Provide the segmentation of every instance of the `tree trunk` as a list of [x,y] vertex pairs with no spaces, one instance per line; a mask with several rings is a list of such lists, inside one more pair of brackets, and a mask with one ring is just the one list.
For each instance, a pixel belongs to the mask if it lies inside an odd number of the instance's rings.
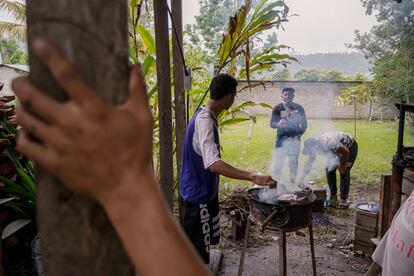
[[160,184],[166,200],[171,210],[172,209],[173,199],[173,180],[174,178],[173,163],[172,118],[171,89],[170,65],[168,20],[167,5],[166,1],[154,0],[154,7],[155,34],[156,44],[157,76],[159,107],[159,129],[160,151]]
[[373,102],[370,98],[369,103],[369,122],[371,122],[373,117]]
[[182,56],[183,52],[181,52],[180,47],[182,49],[183,42],[182,35],[182,0],[173,0],[171,3],[173,21],[175,25],[176,33],[173,34],[172,44],[173,48],[173,57],[174,79],[174,96],[175,112],[176,156],[178,184],[179,182],[181,171],[181,162],[186,124],[186,117],[184,87],[184,66]]
[[[126,1],[106,0],[71,1],[65,0],[27,0],[28,45],[37,36],[45,37],[60,48],[91,84],[109,101],[115,104],[122,102],[127,97],[128,77],[127,12]],[[37,208],[38,223],[42,245],[42,255],[46,275],[134,275],[134,270],[122,245],[102,208],[96,202],[74,195],[49,173],[39,169],[38,174],[38,189]],[[30,77],[37,86],[53,97],[63,101],[68,98],[52,78],[48,70],[34,57],[29,48],[30,66],[31,72]],[[85,141],[86,144],[94,141]]]

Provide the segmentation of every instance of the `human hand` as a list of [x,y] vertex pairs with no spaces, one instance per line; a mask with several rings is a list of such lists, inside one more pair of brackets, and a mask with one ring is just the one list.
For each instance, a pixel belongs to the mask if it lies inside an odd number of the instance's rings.
[[342,174],[346,173],[347,171],[346,164],[340,164],[338,167],[338,171]]
[[257,174],[253,174],[252,177],[252,182],[257,185],[262,186],[268,186],[271,188],[275,188],[277,187],[277,183],[273,178],[272,180],[271,176],[266,176]]
[[280,119],[277,125],[279,126],[277,127],[284,127],[286,124],[286,120],[284,119]]
[[75,192],[94,198],[100,201],[114,193],[119,189],[127,189],[121,183],[134,183],[137,177],[152,177],[151,161],[152,157],[152,118],[149,108],[145,85],[138,66],[132,67],[129,86],[130,97],[122,106],[114,107],[101,98],[97,93],[61,53],[44,39],[36,39],[33,44],[33,50],[38,57],[49,69],[53,76],[62,88],[66,91],[70,98],[68,102],[58,102],[45,95],[31,83],[27,77],[22,77],[13,81],[12,87],[21,102],[21,106],[17,112],[18,121],[24,129],[18,138],[18,150],[36,162],[57,177],[66,185]]

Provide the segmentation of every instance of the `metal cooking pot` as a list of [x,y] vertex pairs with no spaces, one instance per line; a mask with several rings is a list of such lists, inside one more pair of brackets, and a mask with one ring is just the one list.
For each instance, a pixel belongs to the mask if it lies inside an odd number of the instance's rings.
[[266,229],[289,232],[298,230],[306,227],[310,225],[312,221],[312,204],[317,197],[310,191],[302,191],[293,193],[302,200],[296,201],[284,201],[276,200],[271,203],[260,200],[259,196],[260,192],[268,188],[262,187],[260,188],[255,188],[248,190],[248,196],[250,204],[250,217],[253,222],[261,226],[262,230]]

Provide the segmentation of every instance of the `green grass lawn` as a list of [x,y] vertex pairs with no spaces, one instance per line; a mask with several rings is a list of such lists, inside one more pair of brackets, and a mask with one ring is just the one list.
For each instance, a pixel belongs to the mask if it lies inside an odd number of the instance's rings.
[[[275,131],[269,127],[269,118],[266,116],[258,116],[256,125],[248,122],[225,128],[220,135],[220,139],[222,148],[222,156],[223,160],[237,167],[248,170],[268,174],[272,157],[272,152],[274,148],[275,136]],[[370,122],[362,121],[357,121],[357,131],[356,136],[359,146],[359,150],[357,159],[351,172],[352,179],[360,185],[366,185],[379,183],[381,174],[390,173],[392,158],[396,151],[397,143],[397,130],[398,126],[397,122]],[[309,137],[314,137],[324,132],[335,130],[348,132],[354,135],[354,122],[350,120],[323,121],[321,120],[308,120],[308,129],[302,138],[302,142]],[[406,128],[404,142],[405,146],[414,146],[414,130]],[[230,187],[236,185],[251,185],[247,182],[221,177],[221,184],[226,183]],[[300,159],[300,165],[303,161],[303,155]],[[319,176],[323,176],[322,170]]]

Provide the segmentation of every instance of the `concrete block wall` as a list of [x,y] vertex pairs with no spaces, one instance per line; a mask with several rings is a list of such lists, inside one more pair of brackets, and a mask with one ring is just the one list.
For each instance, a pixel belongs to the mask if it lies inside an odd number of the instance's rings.
[[[294,101],[302,105],[304,108],[308,118],[318,118],[323,119],[327,118],[338,119],[350,119],[354,118],[354,105],[337,106],[335,103],[336,97],[340,95],[342,90],[349,87],[360,85],[362,82],[328,81],[266,81],[264,85],[260,85],[240,93],[237,95],[235,105],[247,101],[264,102],[274,106],[281,102],[281,90],[285,87],[293,87],[296,92]],[[366,119],[369,115],[369,105],[357,106],[357,118]],[[271,115],[271,110],[261,107],[250,107],[249,110],[256,114]],[[381,114],[380,106],[374,105],[374,117],[380,118]],[[244,87],[248,83],[244,81],[239,81],[239,87]],[[252,83],[258,83],[256,80]]]

